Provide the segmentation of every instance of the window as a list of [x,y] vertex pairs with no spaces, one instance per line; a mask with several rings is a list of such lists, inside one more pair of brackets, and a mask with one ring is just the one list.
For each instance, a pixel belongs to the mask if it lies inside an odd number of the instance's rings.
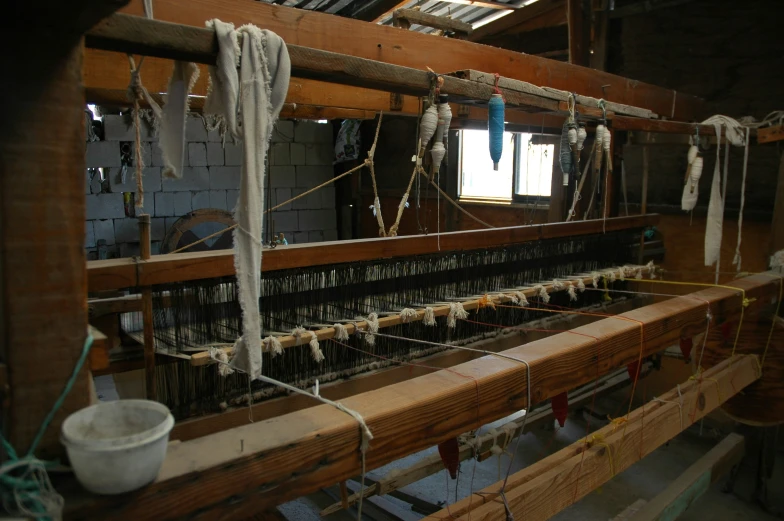
[[460,135],[460,197],[464,199],[486,200],[492,202],[508,202],[512,201],[525,202],[547,202],[550,196],[555,146],[543,136],[526,133],[504,132],[504,148],[498,171],[494,170],[489,153],[489,134],[487,130],[461,130]]

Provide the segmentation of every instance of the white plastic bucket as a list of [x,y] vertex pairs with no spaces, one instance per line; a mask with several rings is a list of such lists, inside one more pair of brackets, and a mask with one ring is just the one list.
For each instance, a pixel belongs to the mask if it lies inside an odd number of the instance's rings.
[[77,479],[87,490],[99,494],[119,494],[135,490],[155,480],[165,457],[169,434],[174,424],[174,419],[165,405],[147,400],[119,400],[90,406],[70,415],[62,425],[61,440],[66,449]]

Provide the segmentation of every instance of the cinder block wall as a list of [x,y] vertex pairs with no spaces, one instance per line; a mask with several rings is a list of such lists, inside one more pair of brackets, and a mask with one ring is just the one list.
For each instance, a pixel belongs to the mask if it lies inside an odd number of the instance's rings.
[[[156,137],[145,124],[142,134],[144,170],[144,212],[151,214],[152,252],[156,254],[167,231],[178,219],[192,211],[204,208],[216,208],[232,212],[238,199],[242,154],[241,145],[232,144],[230,137],[224,148],[217,131],[207,132],[200,117],[188,118],[186,130],[187,149],[182,179],[161,178],[162,159]],[[104,140],[87,143],[86,158],[87,173],[85,246],[90,259],[98,258],[99,240],[107,257],[126,257],[139,253],[137,218],[127,216],[123,192],[136,192],[135,167],[129,167],[123,179],[121,144],[134,142],[134,130],[128,118],[120,115],[106,115],[104,119]],[[334,154],[332,125],[306,121],[280,120],[276,126],[269,152],[267,173],[270,185],[270,201],[264,205],[270,208],[333,177],[332,163]],[[337,230],[334,187],[329,186],[271,213],[265,217],[265,227],[272,223],[275,233],[283,232],[290,243],[303,243],[337,239]],[[104,168],[104,181],[97,174],[90,178],[90,168]]]

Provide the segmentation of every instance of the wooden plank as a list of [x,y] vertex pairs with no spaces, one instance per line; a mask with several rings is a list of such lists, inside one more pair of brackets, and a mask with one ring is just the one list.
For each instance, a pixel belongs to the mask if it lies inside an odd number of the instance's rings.
[[743,436],[733,433],[726,437],[676,479],[663,491],[641,508],[634,517],[634,521],[673,521],[681,515],[721,477],[742,460],[745,448],[745,440]]
[[784,125],[776,125],[757,129],[757,135],[758,143],[761,144],[778,141],[784,140]]
[[403,20],[410,24],[417,24],[463,35],[469,35],[473,30],[471,25],[460,20],[447,17],[433,15],[419,10],[402,8],[396,9],[393,13],[393,23],[398,24]]
[[[3,114],[8,118],[0,130],[0,294],[0,353],[8,368],[11,406],[3,409],[3,432],[20,457],[25,455],[45,417],[61,393],[79,358],[87,335],[86,287],[84,237],[85,201],[85,158],[84,102],[81,74],[82,47],[79,32],[52,28],[46,29],[47,38],[29,38],[29,34],[40,32],[43,22],[22,23],[20,19],[4,31],[0,43],[15,52],[4,52],[0,64],[8,73],[0,77],[0,89],[3,93]],[[45,459],[60,455],[63,449],[59,441],[60,424],[70,414],[89,404],[88,367],[84,367],[40,443],[36,456]],[[99,2],[79,2],[87,8]]]
[[427,518],[426,521],[450,520],[503,521],[509,520],[505,504],[513,517],[534,521],[548,519],[583,497],[638,461],[717,408],[727,399],[757,380],[760,374],[757,357],[748,355],[740,355],[703,374],[703,381],[690,380],[662,396],[660,401],[653,401],[640,408],[621,426],[610,424],[588,437],[508,477],[505,489],[505,501],[498,496],[504,481],[490,486]]
[[609,12],[607,8],[607,0],[603,0],[603,9],[593,12],[592,26],[593,28],[592,32],[593,38],[589,56],[590,62],[590,67],[599,70],[606,70],[606,64],[608,52]]
[[[669,114],[673,104],[672,91],[605,73],[533,56],[494,48],[491,53],[486,46],[460,40],[439,39],[430,35],[413,32],[403,32],[396,28],[371,24],[327,14],[244,0],[157,0],[155,6],[156,19],[203,27],[204,21],[215,17],[238,25],[252,23],[275,32],[289,43],[425,70],[427,66],[436,66],[444,71],[469,68],[484,69],[508,77],[541,84],[598,98],[604,97],[602,86],[609,85],[608,91],[612,101],[649,109],[659,114]],[[683,94],[678,94],[679,103],[672,119],[687,120],[703,116],[705,110],[701,99]],[[142,15],[141,1],[137,0],[122,11],[129,14]],[[123,70],[119,77],[127,73],[127,59],[112,65]],[[165,90],[165,83],[159,86],[161,91]]]
[[108,352],[110,348],[107,336],[91,325],[88,325],[88,333],[92,336],[93,340],[89,356],[89,367],[91,371],[107,369],[110,364]]
[[522,26],[524,30],[532,30],[538,27],[537,25],[531,26],[527,26],[533,21],[547,16],[553,12],[559,13],[560,25],[566,24],[566,4],[565,0],[539,0],[531,4],[525,6],[512,13],[497,20],[489,23],[477,29],[470,35],[469,40],[478,42],[490,36],[504,34],[510,31],[515,31]]
[[[567,101],[570,93],[553,89],[538,86],[525,82],[504,77],[498,79],[498,86],[505,90],[509,90],[536,95],[559,101]],[[617,114],[631,115],[640,118],[657,118],[656,114],[649,110],[612,102],[606,102],[608,118],[615,118]],[[449,74],[459,78],[491,85],[496,84],[494,75],[470,69],[457,71]],[[602,112],[597,108],[599,100],[587,96],[577,95],[577,109],[581,114],[585,113],[598,118]],[[690,130],[693,134],[693,125]]]
[[[534,403],[591,381],[599,376],[675,343],[683,327],[704,325],[706,305],[718,323],[738,313],[742,302],[737,291],[721,288],[708,289],[622,314],[627,319],[609,318],[503,352],[507,356],[524,358],[530,365],[531,382],[526,381],[527,370],[520,362],[489,356],[378,390],[346,398],[341,404],[361,414],[375,437],[366,456],[367,469],[375,468],[526,407],[529,384]],[[198,512],[197,519],[248,515],[353,476],[360,468],[360,432],[354,419],[330,406],[322,405],[171,446],[156,482],[132,495],[109,498],[91,497],[81,502],[76,496],[66,499],[67,517],[82,519],[170,519]],[[751,302],[748,313],[757,311],[779,288],[771,276],[762,274],[735,280],[733,285],[745,290]],[[645,341],[641,341],[641,322]],[[205,486],[212,492],[204,495]]]
[[[497,247],[542,239],[599,233],[604,229],[611,231],[640,228],[657,224],[657,215],[607,219],[605,229],[603,220],[586,221],[443,233],[439,236],[433,235],[404,236],[283,246],[263,251],[262,272],[294,268],[430,254],[440,251],[459,251]],[[87,263],[89,292],[208,278],[230,276],[235,273],[232,250],[215,251],[157,255],[146,261],[131,258],[91,261]]]

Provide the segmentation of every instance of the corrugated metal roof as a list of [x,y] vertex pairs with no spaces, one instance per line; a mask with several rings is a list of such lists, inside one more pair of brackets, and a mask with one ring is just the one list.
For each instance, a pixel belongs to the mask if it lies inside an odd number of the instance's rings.
[[[454,19],[477,26],[482,25],[513,11],[450,2],[446,0],[412,0],[404,4],[404,8],[418,8],[423,12],[439,16],[449,16]],[[361,0],[258,0],[268,3],[309,10],[319,11],[342,16],[348,16],[357,11],[358,7],[373,3],[373,1]],[[530,4],[538,0],[495,0],[496,2],[508,4],[515,7]],[[411,30],[427,33],[434,32],[434,29],[415,24],[411,26]],[[392,21],[391,12],[380,20],[379,24],[391,25]]]

